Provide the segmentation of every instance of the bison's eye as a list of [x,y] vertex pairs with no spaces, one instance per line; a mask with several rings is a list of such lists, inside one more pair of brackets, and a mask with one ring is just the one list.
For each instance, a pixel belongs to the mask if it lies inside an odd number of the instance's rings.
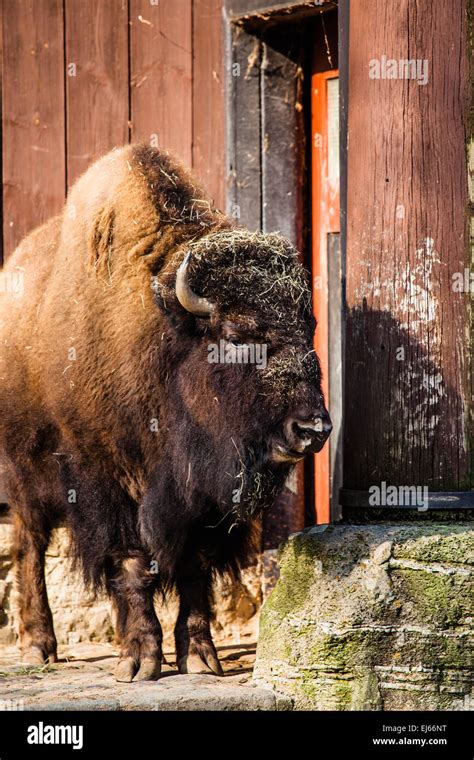
[[247,345],[255,341],[256,334],[255,325],[246,324],[244,321],[240,322],[227,320],[222,323],[220,330],[221,337],[230,345],[237,347]]
[[228,343],[236,347],[244,345],[243,341],[239,336],[235,335],[228,335],[226,339]]

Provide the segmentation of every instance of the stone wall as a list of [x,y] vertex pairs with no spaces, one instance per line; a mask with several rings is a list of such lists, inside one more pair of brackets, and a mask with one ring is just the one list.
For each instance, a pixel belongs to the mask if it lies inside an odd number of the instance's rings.
[[284,546],[280,555],[280,579],[262,609],[255,675],[257,683],[269,685],[294,698],[296,708],[325,710],[472,709],[474,590],[473,586],[474,542],[472,523],[440,524],[424,522],[405,524],[340,525],[317,527],[295,535]]
[[[85,590],[78,573],[71,573],[68,555],[68,535],[66,529],[55,530],[46,558],[46,577],[49,599],[53,614],[56,634],[59,644],[74,644],[84,641],[107,642],[114,640],[114,633],[110,602],[103,596],[95,599]],[[262,597],[261,568],[259,564],[243,572],[242,584],[235,586],[219,581],[216,590],[216,619],[213,624],[213,632],[216,643],[232,640],[235,643],[256,642],[259,614]],[[0,523],[0,644],[13,644],[16,640],[16,605],[11,553],[11,525]],[[165,649],[174,649],[172,633],[177,612],[176,600],[171,600],[167,605],[157,605],[158,615],[164,631]]]

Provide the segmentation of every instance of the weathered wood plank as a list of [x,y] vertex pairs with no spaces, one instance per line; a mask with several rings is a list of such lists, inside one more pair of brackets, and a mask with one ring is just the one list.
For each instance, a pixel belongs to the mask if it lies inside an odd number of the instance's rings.
[[[434,490],[469,488],[467,428],[471,363],[467,334],[469,293],[453,291],[453,275],[463,272],[467,264],[466,216],[465,93],[466,75],[466,3],[434,4],[429,0],[381,4],[373,0],[353,0],[350,10],[348,206],[347,213],[347,334],[346,345],[344,478],[345,488],[362,490],[380,482],[427,485]],[[370,78],[369,72],[377,73],[373,60],[382,63],[382,57],[419,60],[420,78]]]
[[9,255],[25,234],[60,210],[65,198],[64,82],[63,5],[61,0],[19,0],[3,3],[3,203],[5,256]]
[[[289,50],[273,47],[270,41],[265,41],[263,47],[261,74],[262,189],[262,229],[266,232],[279,231],[291,240],[294,245],[301,250],[302,244],[303,216],[303,198],[305,177],[302,170],[304,159],[304,126],[302,122],[302,83],[303,67],[296,54],[294,59],[288,55]],[[288,47],[296,47],[300,38],[298,34],[288,43]]]
[[226,9],[230,16],[234,18],[242,18],[255,17],[257,21],[260,16],[260,21],[264,24],[275,17],[282,18],[297,14],[301,17],[312,16],[316,8],[320,7],[324,10],[328,7],[332,7],[337,4],[337,0],[276,0],[273,2],[270,0],[225,0]]
[[203,183],[218,208],[224,209],[226,201],[225,174],[225,100],[224,87],[225,81],[222,0],[194,0],[193,11],[193,167],[198,177]]
[[146,142],[172,152],[190,167],[192,163],[192,0],[175,0],[152,5],[148,0],[130,0],[131,46],[131,98],[132,140]]
[[343,477],[342,415],[343,411],[343,379],[342,375],[343,347],[343,322],[342,279],[343,281],[340,239],[340,233],[329,233],[328,238],[328,290],[329,294],[328,307],[329,363],[330,412],[333,428],[330,439],[330,514],[331,520],[336,521],[340,519],[341,515],[339,504],[339,491],[342,485]]
[[253,230],[260,230],[262,221],[261,210],[261,133],[260,84],[261,44],[259,39],[238,28],[233,28],[229,72],[230,112],[228,142],[228,212],[242,224]]
[[110,0],[106,4],[92,0],[65,0],[66,78],[67,116],[67,177],[69,188],[78,176],[95,160],[115,146],[120,146],[128,142],[129,95],[128,74],[128,0]]

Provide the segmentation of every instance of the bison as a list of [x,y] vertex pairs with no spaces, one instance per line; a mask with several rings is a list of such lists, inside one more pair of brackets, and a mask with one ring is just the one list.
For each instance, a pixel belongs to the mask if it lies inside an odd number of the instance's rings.
[[[320,451],[332,427],[321,390],[321,371],[312,345],[314,328],[307,275],[293,246],[278,234],[250,233],[216,210],[190,174],[171,156],[143,144],[114,150],[91,166],[73,187],[62,213],[28,235],[13,254],[3,276],[18,284],[2,294],[0,368],[0,447],[14,529],[14,550],[19,591],[19,643],[26,661],[56,661],[57,647],[45,583],[44,558],[52,530],[61,523],[70,529],[74,561],[92,590],[105,589],[113,602],[121,650],[115,678],[120,681],[157,679],[162,663],[161,628],[154,607],[155,592],[177,591],[180,604],[175,630],[177,664],[180,673],[222,672],[210,632],[213,578],[220,573],[237,574],[253,553],[256,518],[273,503],[292,467],[308,453]],[[265,347],[265,362],[240,361],[243,347]],[[210,347],[225,347],[225,360],[211,360]]]

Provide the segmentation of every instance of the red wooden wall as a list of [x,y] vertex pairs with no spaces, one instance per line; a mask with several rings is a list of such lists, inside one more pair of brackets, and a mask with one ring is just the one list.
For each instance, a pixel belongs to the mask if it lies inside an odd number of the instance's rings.
[[224,205],[224,89],[222,25],[222,0],[79,0],[3,0],[2,11],[3,253],[7,257],[26,233],[61,209],[68,187],[100,154],[130,141],[147,141],[173,152],[194,169],[220,208]]
[[[431,490],[468,490],[473,486],[470,477],[469,409],[472,404],[472,357],[469,336],[469,292],[455,292],[452,278],[470,266],[469,241],[466,221],[468,204],[466,136],[469,112],[467,18],[467,2],[441,3],[424,0],[381,3],[376,0],[352,0],[350,4],[348,145],[346,374],[344,476],[347,489],[364,489],[380,482],[427,485]],[[426,63],[427,81],[421,85],[414,79],[370,78],[369,63],[384,56],[397,60],[409,57]]]

